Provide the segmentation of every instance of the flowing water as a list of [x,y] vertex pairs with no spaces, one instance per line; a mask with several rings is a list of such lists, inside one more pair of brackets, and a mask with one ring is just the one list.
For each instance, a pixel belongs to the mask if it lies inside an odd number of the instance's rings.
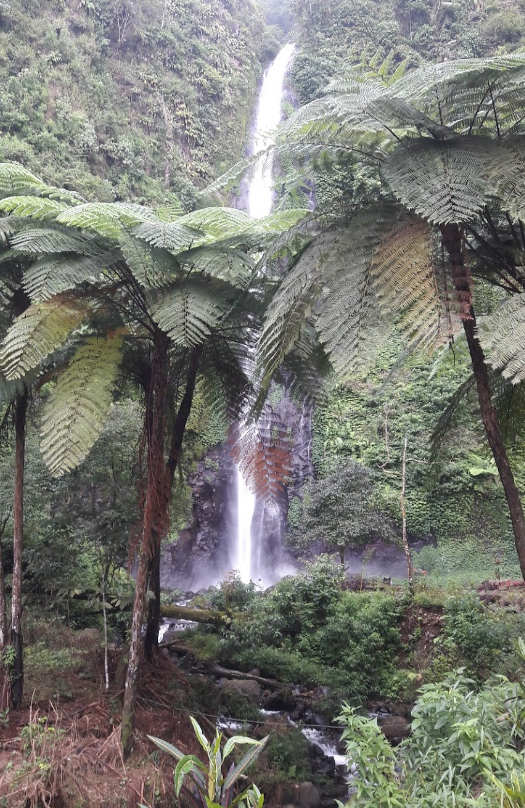
[[[255,164],[249,184],[248,195],[248,213],[253,218],[260,218],[270,214],[273,204],[273,155],[264,153],[275,141],[275,133],[282,116],[282,107],[285,77],[293,59],[295,46],[289,42],[281,50],[265,72],[258,100],[256,116],[250,151],[252,155],[263,152]],[[252,525],[256,502],[256,496],[249,488],[239,468],[236,471],[237,508],[235,567],[239,572],[242,581],[247,582],[258,577],[260,570],[254,569],[254,554]]]

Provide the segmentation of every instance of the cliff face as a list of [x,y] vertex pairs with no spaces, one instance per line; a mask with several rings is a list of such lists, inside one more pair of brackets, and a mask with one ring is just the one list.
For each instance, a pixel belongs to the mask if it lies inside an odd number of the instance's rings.
[[99,200],[130,199],[164,203],[192,203],[195,190],[242,153],[246,139],[246,126],[260,64],[259,57],[264,26],[259,10],[251,0],[15,0],[0,4],[0,160],[18,160],[53,183],[70,187]]

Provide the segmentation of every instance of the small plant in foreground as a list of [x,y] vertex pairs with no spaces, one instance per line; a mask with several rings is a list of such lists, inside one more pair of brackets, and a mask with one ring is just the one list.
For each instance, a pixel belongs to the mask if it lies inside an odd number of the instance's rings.
[[[174,773],[175,792],[177,800],[187,777],[191,783],[189,790],[197,807],[202,808],[263,808],[264,797],[253,783],[234,797],[234,787],[244,775],[247,768],[256,760],[268,741],[268,736],[259,741],[243,736],[233,736],[222,746],[223,735],[218,729],[212,742],[208,741],[197,721],[190,717],[197,740],[208,756],[208,767],[197,756],[185,754],[169,743],[158,738],[148,736],[152,742],[162,750],[173,756],[178,761]],[[236,765],[232,762],[227,771],[222,771],[225,761],[238,745],[251,745],[250,749]]]

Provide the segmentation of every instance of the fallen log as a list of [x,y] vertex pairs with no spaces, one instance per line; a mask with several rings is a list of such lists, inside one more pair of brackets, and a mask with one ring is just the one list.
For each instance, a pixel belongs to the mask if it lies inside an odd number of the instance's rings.
[[165,618],[183,619],[195,622],[211,624],[219,626],[230,625],[232,621],[233,617],[230,613],[212,610],[195,608],[186,606],[176,605],[161,605],[161,616]]
[[[277,680],[267,678],[251,673],[226,668],[208,660],[198,658],[199,664],[209,669],[210,673],[214,674],[223,678],[245,680],[253,680],[264,686],[282,690],[290,686]],[[196,657],[195,651],[189,646],[176,640],[172,640],[165,643],[161,643],[159,647],[167,648]]]

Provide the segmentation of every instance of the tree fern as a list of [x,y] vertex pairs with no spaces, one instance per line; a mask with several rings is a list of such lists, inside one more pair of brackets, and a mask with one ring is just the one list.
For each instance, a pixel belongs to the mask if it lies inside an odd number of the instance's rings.
[[413,210],[431,224],[463,223],[472,221],[484,206],[489,190],[490,161],[493,157],[496,146],[485,138],[462,138],[451,142],[439,142],[428,139],[421,139],[413,143],[406,141],[399,145],[382,166],[382,173],[393,193],[409,210]]
[[70,333],[75,330],[86,316],[86,308],[77,302],[58,296],[49,301],[34,304],[18,317],[8,331],[2,343],[0,351],[0,367],[9,380],[23,377],[28,371],[35,367],[54,350],[65,342]]
[[67,369],[60,374],[56,385],[44,409],[41,431],[41,452],[52,476],[59,476],[73,469],[82,462],[101,433],[112,401],[112,395],[121,358],[122,335],[111,334],[104,338],[91,337],[77,349]]
[[227,309],[228,304],[213,287],[203,286],[189,281],[175,288],[170,290],[159,304],[153,307],[152,315],[156,323],[169,337],[174,344],[186,347],[192,347],[202,344],[209,336]]
[[66,229],[51,227],[28,228],[26,227],[16,232],[10,239],[11,246],[19,251],[28,255],[39,255],[43,253],[54,253],[67,252],[83,254],[89,254],[94,250],[91,240]]
[[0,210],[20,218],[29,218],[38,220],[55,219],[62,212],[68,208],[65,204],[54,199],[30,196],[10,196],[0,201]]
[[133,227],[146,220],[154,217],[153,212],[148,208],[137,204],[125,203],[86,203],[66,210],[57,217],[57,223],[94,232],[107,238],[118,239],[122,232],[123,228]]
[[40,302],[48,300],[60,293],[70,290],[87,281],[96,282],[100,281],[101,273],[116,260],[116,253],[108,252],[95,256],[87,256],[71,254],[60,255],[50,254],[37,259],[25,270],[23,278],[23,288],[32,302]]
[[503,376],[515,384],[525,381],[525,354],[523,350],[525,343],[525,292],[508,298],[493,314],[480,318],[478,326],[478,336],[488,360],[492,367],[502,372]]
[[181,275],[178,262],[169,252],[153,247],[130,235],[125,233],[120,236],[120,247],[123,257],[138,283],[145,288],[157,288],[166,287],[175,282]]

